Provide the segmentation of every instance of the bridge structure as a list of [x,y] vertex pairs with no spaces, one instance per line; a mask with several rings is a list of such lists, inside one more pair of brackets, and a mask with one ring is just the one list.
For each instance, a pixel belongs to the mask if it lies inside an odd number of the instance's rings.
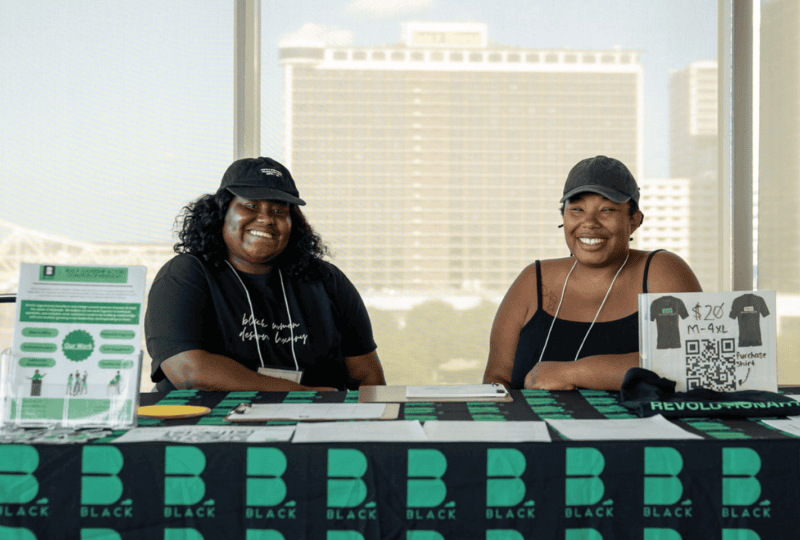
[[[17,293],[19,281],[20,263],[42,263],[80,265],[127,266],[138,265],[145,266],[147,279],[146,286],[147,292],[160,267],[174,255],[171,244],[115,243],[86,242],[72,239],[65,235],[51,234],[20,226],[0,218],[0,293]],[[0,304],[0,350],[11,347],[15,314],[14,304]],[[149,391],[152,385],[149,379],[151,361],[145,350],[140,387],[143,391]]]
[[160,267],[174,255],[171,244],[115,243],[86,242],[72,239],[64,235],[46,233],[17,225],[0,218],[0,293],[16,293],[18,284],[20,262],[80,265],[141,265],[147,268],[148,288]]

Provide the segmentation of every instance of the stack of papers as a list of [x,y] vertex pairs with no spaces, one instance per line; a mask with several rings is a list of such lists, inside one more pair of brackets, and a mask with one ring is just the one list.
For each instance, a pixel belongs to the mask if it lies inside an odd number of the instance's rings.
[[151,441],[172,442],[196,444],[201,443],[230,442],[255,443],[278,442],[287,442],[291,439],[294,432],[295,426],[210,426],[191,425],[191,426],[159,427],[140,427],[129,431],[120,437],[114,440],[114,443],[135,443]]
[[297,425],[292,442],[297,443],[332,442],[426,442],[427,438],[418,419],[411,421],[394,421],[390,422],[378,421],[352,422],[301,423]]
[[437,442],[540,442],[552,442],[545,422],[541,421],[472,422],[458,421],[447,421],[432,420],[426,421],[423,428],[428,441]]
[[691,439],[702,439],[702,437],[689,432],[660,415],[650,417],[630,419],[578,420],[564,420],[548,419],[547,422],[560,433],[571,440],[597,441],[602,440],[668,440]]
[[[422,424],[417,420],[391,421],[301,422],[294,426],[182,426],[158,428],[136,428],[116,440],[116,443],[156,441],[197,443],[202,442],[242,442],[253,443],[276,442],[311,443],[349,442],[489,442],[493,443],[538,442],[551,442],[547,423],[569,440],[595,441],[600,440],[654,440],[703,439],[660,416],[646,418],[593,420],[508,421],[502,422],[447,421],[431,420]],[[800,417],[781,421],[769,424],[792,434],[800,433]],[[314,404],[319,407],[325,404]]]

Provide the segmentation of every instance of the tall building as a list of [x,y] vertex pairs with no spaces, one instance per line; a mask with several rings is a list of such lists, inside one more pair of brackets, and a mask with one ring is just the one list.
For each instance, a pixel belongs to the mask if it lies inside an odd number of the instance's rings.
[[487,26],[479,23],[419,23],[403,23],[401,44],[376,47],[338,47],[293,43],[281,47],[280,58],[285,70],[285,158],[303,189],[309,220],[330,244],[336,261],[363,290],[505,291],[522,269],[534,260],[568,255],[559,225],[559,201],[568,170],[582,158],[602,154],[620,158],[639,179],[642,171],[642,68],[637,50],[544,50],[489,44]]
[[758,256],[758,288],[771,289],[784,294],[800,294],[800,243],[797,238],[800,230],[800,127],[800,4],[796,0],[775,0],[762,3],[761,26],[760,142],[758,199],[759,203]]
[[675,253],[685,259],[689,258],[690,204],[690,180],[683,178],[670,178],[666,179],[644,179],[639,182],[641,192],[640,207],[645,217],[641,226],[634,234],[636,238],[638,248],[647,251],[653,251],[659,249],[665,249]]
[[717,102],[718,75],[716,61],[694,62],[682,70],[674,72],[670,78],[670,174],[672,178],[689,178],[689,243],[687,261],[695,272],[704,290],[715,290],[718,281],[719,241],[718,210],[718,167]]

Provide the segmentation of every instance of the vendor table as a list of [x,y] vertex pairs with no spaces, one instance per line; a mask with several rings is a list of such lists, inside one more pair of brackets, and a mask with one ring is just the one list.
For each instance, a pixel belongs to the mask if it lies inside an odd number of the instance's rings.
[[[17,540],[50,539],[278,540],[445,539],[518,540],[522,539],[767,540],[800,538],[800,439],[763,424],[763,419],[694,418],[675,422],[703,440],[582,442],[565,440],[551,428],[552,443],[350,443],[346,444],[246,443],[114,443],[122,431],[88,444],[0,444],[0,538]],[[439,419],[485,422],[555,418],[607,419],[633,417],[617,403],[617,393],[598,391],[547,392],[512,391],[513,403],[402,403],[399,419]],[[142,403],[208,405],[212,414],[199,418],[168,421],[140,419],[140,426],[225,425],[224,416],[239,403],[356,402],[357,392],[223,393],[175,391],[165,395],[142,394]]]

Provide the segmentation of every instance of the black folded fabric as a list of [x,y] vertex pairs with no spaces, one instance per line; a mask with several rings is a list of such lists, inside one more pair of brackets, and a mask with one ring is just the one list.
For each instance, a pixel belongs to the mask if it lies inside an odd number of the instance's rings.
[[730,392],[720,392],[701,387],[685,392],[675,392],[676,383],[644,368],[632,368],[627,371],[621,387],[620,404],[643,418],[660,414],[666,417],[749,417],[790,416],[800,415],[800,403],[791,398],[775,392],[750,390]]

